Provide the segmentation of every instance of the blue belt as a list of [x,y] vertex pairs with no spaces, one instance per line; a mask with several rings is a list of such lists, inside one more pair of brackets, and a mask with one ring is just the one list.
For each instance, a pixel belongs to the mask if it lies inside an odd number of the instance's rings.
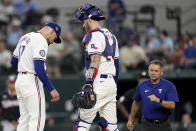
[[106,78],[104,79],[108,78],[108,75],[104,74],[102,74],[101,73],[100,78]]

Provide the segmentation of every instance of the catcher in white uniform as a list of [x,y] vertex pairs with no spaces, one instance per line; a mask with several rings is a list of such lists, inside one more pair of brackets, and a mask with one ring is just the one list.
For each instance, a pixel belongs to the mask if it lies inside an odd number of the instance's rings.
[[116,84],[118,79],[119,71],[119,62],[118,57],[119,59],[118,43],[116,37],[109,30],[105,28],[101,28],[100,24],[100,20],[106,19],[101,14],[98,8],[91,4],[87,4],[82,7],[78,10],[76,17],[77,19],[83,22],[83,27],[85,28],[86,34],[84,37],[82,42],[85,48],[86,72],[86,83],[82,89],[90,85],[93,89],[96,95],[96,99],[97,99],[96,103],[92,108],[88,109],[80,108],[78,118],[74,125],[74,131],[88,131],[98,111],[99,112],[100,118],[99,125],[102,131],[118,131],[117,125],[116,102],[117,88]]
[[49,45],[54,43],[61,43],[60,35],[61,31],[61,27],[57,24],[53,22],[48,22],[42,29],[37,32],[32,32],[25,35],[21,37],[14,52],[12,57],[11,64],[12,64],[18,67],[18,76],[15,85],[17,96],[19,102],[20,116],[19,120],[19,124],[16,131],[43,131],[45,123],[45,97],[44,93],[43,84],[47,88],[50,93],[52,98],[51,102],[57,102],[60,98],[59,94],[54,87],[48,78],[45,69],[46,68],[45,63],[46,58]]

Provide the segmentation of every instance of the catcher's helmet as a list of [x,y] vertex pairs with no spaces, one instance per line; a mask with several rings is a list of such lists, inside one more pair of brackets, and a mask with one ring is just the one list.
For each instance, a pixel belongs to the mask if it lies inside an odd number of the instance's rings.
[[82,8],[81,6],[77,12],[76,16],[76,20],[77,19],[81,21],[82,21],[89,18],[99,21],[100,20],[104,20],[105,18],[105,17],[101,15],[100,11],[95,5],[89,4],[85,4]]

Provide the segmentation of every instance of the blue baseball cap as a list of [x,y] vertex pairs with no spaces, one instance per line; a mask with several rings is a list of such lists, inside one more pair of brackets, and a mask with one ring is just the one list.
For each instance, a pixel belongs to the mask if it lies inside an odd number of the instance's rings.
[[49,26],[50,27],[56,32],[57,37],[58,38],[53,41],[56,43],[61,43],[61,39],[60,36],[61,32],[61,28],[57,23],[53,22],[47,22],[49,23],[45,24],[45,26]]

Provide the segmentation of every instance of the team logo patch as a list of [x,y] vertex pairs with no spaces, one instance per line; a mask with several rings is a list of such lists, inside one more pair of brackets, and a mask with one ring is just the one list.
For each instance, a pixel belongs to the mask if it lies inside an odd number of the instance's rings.
[[162,89],[158,89],[159,93],[161,94],[162,93]]
[[45,57],[46,53],[45,55],[45,50],[40,50],[39,53],[42,57]]
[[99,49],[93,44],[91,44],[91,49]]

